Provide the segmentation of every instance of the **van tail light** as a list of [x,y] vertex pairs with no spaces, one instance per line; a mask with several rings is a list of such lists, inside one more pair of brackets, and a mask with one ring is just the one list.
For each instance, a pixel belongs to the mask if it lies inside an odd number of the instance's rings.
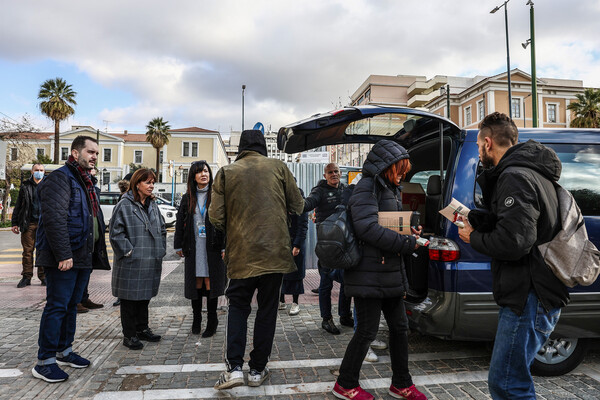
[[428,248],[429,252],[429,259],[433,261],[438,261],[449,262],[458,260],[460,257],[460,251],[457,243],[452,240],[446,238],[438,237],[432,237]]

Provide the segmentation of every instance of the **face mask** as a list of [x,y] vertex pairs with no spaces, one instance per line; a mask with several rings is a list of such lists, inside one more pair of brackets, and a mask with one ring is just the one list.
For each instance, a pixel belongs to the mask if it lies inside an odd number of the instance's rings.
[[44,172],[42,171],[34,171],[33,175],[34,179],[39,180],[43,179],[44,175]]

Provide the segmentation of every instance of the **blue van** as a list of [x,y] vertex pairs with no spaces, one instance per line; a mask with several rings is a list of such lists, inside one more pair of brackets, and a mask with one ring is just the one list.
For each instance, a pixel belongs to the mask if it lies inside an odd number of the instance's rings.
[[[425,211],[421,217],[425,232],[431,243],[428,248],[420,248],[416,257],[407,258],[407,267],[411,288],[407,302],[407,311],[412,329],[428,335],[451,340],[494,340],[498,308],[491,293],[490,259],[474,250],[458,237],[457,227],[441,216],[438,211],[455,198],[470,209],[483,208],[480,189],[475,180],[482,169],[478,157],[477,130],[462,130],[451,121],[438,115],[415,109],[380,106],[358,106],[316,115],[281,128],[278,133],[278,148],[291,154],[326,145],[349,143],[374,143],[383,138],[397,141],[409,151],[413,167],[406,181],[422,183],[425,194]],[[591,241],[600,248],[600,129],[547,129],[533,128],[519,130],[519,141],[536,140],[553,149],[561,159],[563,168],[560,184],[573,194],[585,217],[586,227]],[[563,311],[559,322],[551,338],[540,350],[531,371],[539,375],[562,375],[574,369],[582,360],[589,345],[589,338],[600,338],[600,280],[586,287],[577,286],[571,290],[571,302]]]

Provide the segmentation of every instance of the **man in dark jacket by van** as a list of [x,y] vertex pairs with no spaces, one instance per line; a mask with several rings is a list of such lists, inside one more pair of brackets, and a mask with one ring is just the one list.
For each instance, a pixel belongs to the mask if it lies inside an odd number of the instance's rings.
[[87,368],[91,362],[72,351],[72,346],[76,328],[76,307],[88,282],[92,267],[102,269],[110,269],[107,256],[104,234],[105,228],[97,194],[89,172],[95,166],[98,153],[98,144],[95,139],[85,136],[78,136],[72,141],[71,154],[66,165],[53,172],[44,180],[39,189],[41,214],[37,235],[36,247],[37,251],[36,266],[43,266],[46,274],[47,286],[47,302],[42,314],[39,333],[38,364],[31,370],[34,377],[51,383],[65,381],[69,376],[57,364],[78,368]]
[[532,140],[518,144],[518,131],[513,121],[506,115],[495,112],[484,118],[480,125],[477,141],[481,163],[486,169],[477,180],[482,190],[484,201],[490,213],[485,224],[478,225],[475,221],[476,210],[459,232],[461,239],[468,243],[476,250],[491,257],[492,284],[494,297],[500,308],[498,325],[488,378],[490,393],[494,399],[536,399],[530,368],[536,354],[552,332],[560,316],[560,309],[568,303],[569,297],[567,289],[545,264],[537,248],[538,244],[549,241],[560,229],[557,197],[553,183],[559,180],[562,167],[557,155],[551,150]]
[[[320,180],[305,200],[304,213],[315,209],[315,222],[317,225],[326,219],[335,212],[335,208],[341,204],[346,204],[350,193],[347,185],[340,182],[340,170],[337,164],[331,163],[324,167],[324,180]],[[319,304],[322,321],[322,328],[332,334],[340,334],[339,330],[334,324],[331,311],[331,295],[334,279],[340,283],[340,289],[338,301],[338,314],[340,317],[340,323],[345,326],[354,327],[354,321],[351,312],[351,299],[346,297],[344,292],[343,275],[343,270],[333,270],[322,267],[319,263],[318,267],[320,276],[319,293]]]

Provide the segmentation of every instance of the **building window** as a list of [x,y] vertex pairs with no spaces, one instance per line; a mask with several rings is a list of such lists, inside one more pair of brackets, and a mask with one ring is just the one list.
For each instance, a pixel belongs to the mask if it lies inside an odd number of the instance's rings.
[[159,153],[159,164],[162,164],[164,161],[164,152],[162,149]]
[[139,164],[141,164],[143,161],[143,151],[141,150],[135,150],[134,153],[134,163]]
[[471,106],[469,106],[465,108],[465,126],[471,125],[472,123],[472,117],[471,110]]
[[112,160],[112,149],[107,148],[109,149],[103,149],[103,161],[106,162],[111,162]]
[[45,155],[45,149],[43,148],[37,148],[36,150],[37,158],[40,159],[40,157],[46,156]]
[[187,157],[198,157],[198,142],[183,142],[182,145],[183,145],[182,150],[182,156]]
[[520,118],[521,102],[520,98],[513,98],[511,100],[512,116],[513,120],[515,118]]
[[485,108],[484,101],[482,100],[477,103],[478,111],[478,120],[480,121],[484,119],[485,117]]
[[68,158],[68,147],[61,147],[61,156],[60,160],[62,161],[66,161]]
[[105,185],[109,183],[111,179],[111,175],[110,172],[107,171],[102,173],[102,184]]
[[11,148],[10,149],[10,161],[17,161],[18,157],[18,149],[15,147]]
[[550,123],[556,123],[557,121],[557,115],[556,117],[557,111],[557,105],[555,104],[547,104],[547,121]]
[[183,169],[182,174],[182,183],[184,183],[188,181],[189,171],[189,169],[185,168],[187,169]]

